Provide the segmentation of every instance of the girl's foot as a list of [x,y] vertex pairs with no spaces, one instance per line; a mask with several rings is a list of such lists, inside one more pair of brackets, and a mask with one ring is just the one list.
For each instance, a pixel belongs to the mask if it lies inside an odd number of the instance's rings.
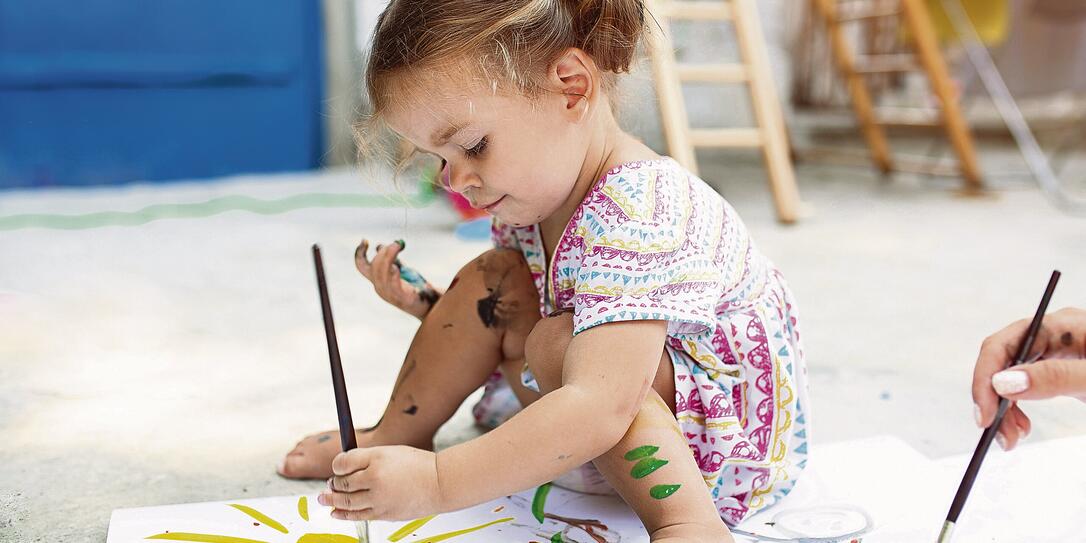
[[[294,479],[327,479],[333,475],[331,466],[333,458],[342,451],[341,443],[338,429],[305,436],[285,457],[277,467],[277,471],[281,476]],[[388,445],[393,443],[379,443],[375,440],[373,431],[356,430],[356,438],[359,448],[380,445]]]

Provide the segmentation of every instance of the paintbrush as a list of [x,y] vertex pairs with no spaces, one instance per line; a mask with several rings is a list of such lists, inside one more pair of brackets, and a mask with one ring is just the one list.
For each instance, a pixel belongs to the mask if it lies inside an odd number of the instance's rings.
[[[938,543],[946,543],[950,541],[953,530],[970,492],[985,456],[1000,427],[1011,402],[1005,398],[1001,398],[995,418],[991,425],[983,432],[957,491],[939,536]],[[1026,362],[1054,291],[1061,274],[1058,270],[1054,270],[1036,312],[1013,360],[1008,367],[1013,367]]]
[[[330,362],[334,393],[338,417],[342,451],[347,451],[357,448],[356,438],[342,368],[339,350],[325,277],[320,247],[314,243],[312,250],[317,279]],[[369,543],[369,526],[367,521],[357,521],[356,530],[359,543]]]

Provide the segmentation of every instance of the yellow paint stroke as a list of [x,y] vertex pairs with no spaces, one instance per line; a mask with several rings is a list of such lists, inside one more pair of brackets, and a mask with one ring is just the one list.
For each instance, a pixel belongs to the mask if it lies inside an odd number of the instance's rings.
[[301,496],[298,501],[297,506],[299,515],[304,521],[309,521],[308,506],[307,500],[306,496]]
[[437,516],[438,515],[430,515],[432,516],[423,517],[409,522],[388,537],[388,541],[392,542],[396,542],[411,534]]
[[512,521],[515,517],[507,517],[474,527],[433,536],[413,542],[414,543],[434,543],[442,541],[480,530],[495,524],[503,523]]
[[358,543],[358,539],[355,537],[337,534],[327,534],[307,533],[300,538],[297,543]]
[[264,514],[250,507],[239,504],[228,504],[229,506],[241,511],[256,520],[284,534],[288,533],[288,529],[278,522]]
[[201,543],[268,543],[264,541],[228,536],[192,533],[174,532],[172,533],[164,533],[151,536],[144,539],[170,540],[194,542]]

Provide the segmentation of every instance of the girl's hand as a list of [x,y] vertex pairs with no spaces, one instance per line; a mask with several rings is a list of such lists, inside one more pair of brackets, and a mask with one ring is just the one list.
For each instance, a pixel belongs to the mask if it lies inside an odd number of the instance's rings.
[[421,320],[428,313],[436,299],[436,292],[427,284],[426,288],[420,289],[403,280],[400,276],[400,269],[396,263],[397,257],[403,246],[398,242],[385,246],[377,246],[376,254],[371,261],[368,257],[369,241],[363,239],[355,252],[355,264],[359,272],[373,284],[376,292],[383,300]]
[[344,520],[408,520],[444,511],[438,480],[435,453],[406,446],[381,446],[356,449],[336,455],[332,464],[334,475],[329,481],[329,491],[322,492],[318,498],[320,504],[334,507],[331,517]]

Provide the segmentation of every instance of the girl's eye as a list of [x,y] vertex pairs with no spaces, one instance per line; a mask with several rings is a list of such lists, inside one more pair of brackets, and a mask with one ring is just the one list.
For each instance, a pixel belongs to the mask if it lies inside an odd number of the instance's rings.
[[465,150],[465,154],[470,157],[476,157],[481,155],[485,150],[487,146],[488,142],[488,137],[484,137],[480,139],[478,143],[472,147]]

